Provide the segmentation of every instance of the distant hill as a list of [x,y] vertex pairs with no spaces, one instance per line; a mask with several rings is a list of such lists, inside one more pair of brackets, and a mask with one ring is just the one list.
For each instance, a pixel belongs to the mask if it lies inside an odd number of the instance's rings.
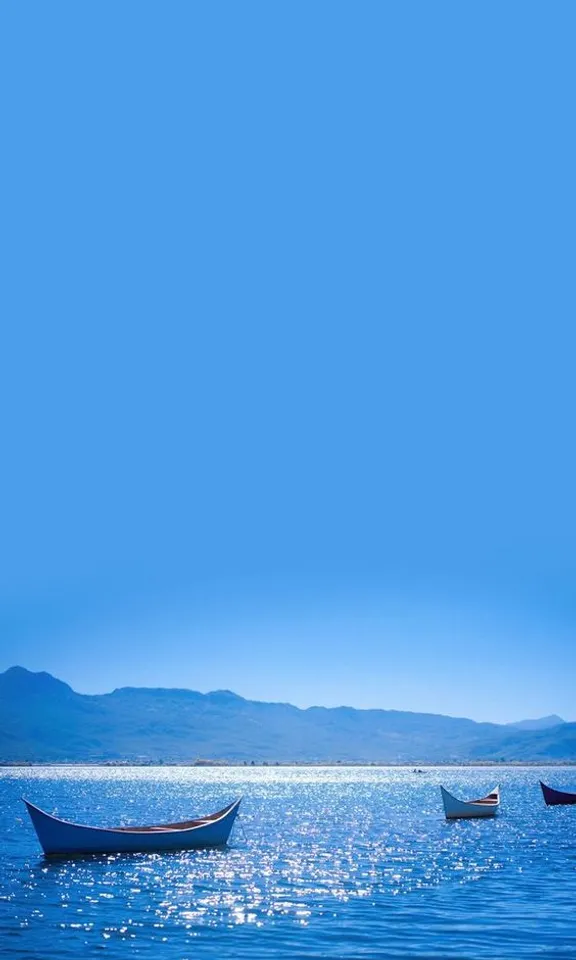
[[507,726],[525,730],[543,730],[559,726],[565,722],[562,718],[557,715],[550,715],[545,717],[537,719],[528,719],[507,724]]
[[284,762],[340,761],[421,763],[478,760],[576,760],[576,724],[563,723],[543,729],[526,729],[438,715],[387,710],[359,710],[348,707],[299,709],[288,704],[250,701],[226,690],[205,694],[181,689],[122,688],[105,695],[83,695],[46,673],[32,673],[18,666],[0,674],[0,760],[38,762],[139,760],[191,762],[200,757],[235,761]]

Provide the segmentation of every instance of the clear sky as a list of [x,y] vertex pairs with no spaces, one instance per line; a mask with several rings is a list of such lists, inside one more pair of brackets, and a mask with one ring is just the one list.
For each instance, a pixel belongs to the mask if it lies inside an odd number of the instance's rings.
[[88,693],[130,684],[230,688],[253,698],[435,711],[503,721],[555,712],[576,720],[575,222],[574,45],[576,6],[571,2],[306,2],[97,0],[24,4],[7,0],[0,6],[2,322],[1,377],[0,670],[15,663],[52,672]]

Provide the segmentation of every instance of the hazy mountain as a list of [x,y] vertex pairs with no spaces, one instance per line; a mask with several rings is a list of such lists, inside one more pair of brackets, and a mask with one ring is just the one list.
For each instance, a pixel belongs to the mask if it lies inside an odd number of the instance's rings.
[[17,665],[0,674],[0,700],[5,698],[9,700],[21,697],[28,698],[40,697],[55,698],[67,698],[77,696],[70,686],[45,672],[33,673]]
[[418,763],[478,759],[530,760],[576,759],[576,724],[563,724],[544,730],[528,730],[439,715],[396,711],[312,707],[304,711],[288,704],[250,701],[226,690],[203,694],[189,690],[122,688],[101,696],[79,695],[66,684],[45,673],[34,674],[17,666],[0,675],[0,759],[7,761],[81,761],[136,759],[192,761],[199,757],[251,761],[369,761]]
[[558,726],[565,722],[562,718],[554,714],[538,719],[527,719],[507,724],[507,726],[525,730],[543,730]]

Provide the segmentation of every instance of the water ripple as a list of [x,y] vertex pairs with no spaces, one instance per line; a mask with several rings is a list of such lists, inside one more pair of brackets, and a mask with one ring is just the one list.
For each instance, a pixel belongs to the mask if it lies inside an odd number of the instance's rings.
[[[498,769],[503,799],[501,816],[489,821],[444,821],[438,787],[440,779],[461,795],[474,795],[493,786],[494,771],[483,768],[428,770],[424,777],[399,768],[21,768],[0,771],[0,941],[5,955],[21,960],[103,955],[113,960],[124,953],[177,960],[202,957],[351,958],[508,958],[576,958],[576,930],[572,912],[576,888],[576,808],[545,809],[538,789],[538,769]],[[99,825],[179,819],[218,808],[238,794],[244,794],[241,818],[228,849],[147,855],[120,855],[44,860],[20,800],[21,793],[62,816]],[[556,770],[555,782],[574,783],[573,772]]]

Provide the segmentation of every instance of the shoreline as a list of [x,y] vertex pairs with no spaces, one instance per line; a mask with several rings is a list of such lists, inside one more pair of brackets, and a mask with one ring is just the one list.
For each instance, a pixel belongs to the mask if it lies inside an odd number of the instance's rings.
[[258,762],[232,761],[144,761],[140,760],[108,761],[76,760],[72,761],[0,761],[0,769],[30,769],[54,767],[83,767],[124,769],[129,768],[181,768],[212,769],[243,769],[315,768],[319,767],[383,769],[406,769],[416,773],[438,769],[460,767],[500,768],[505,767],[525,768],[540,767],[565,767],[576,766],[576,760],[495,761],[449,760],[441,762],[380,762],[348,761],[262,761]]

